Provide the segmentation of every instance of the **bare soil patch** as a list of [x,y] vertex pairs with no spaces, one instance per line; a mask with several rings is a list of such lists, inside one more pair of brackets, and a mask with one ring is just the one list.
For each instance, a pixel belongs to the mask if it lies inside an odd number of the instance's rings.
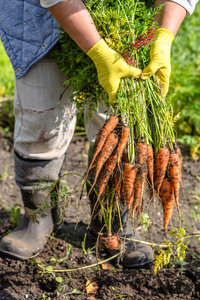
[[[168,299],[172,300],[179,299],[200,299],[200,253],[198,243],[198,238],[191,238],[187,251],[185,265],[178,265],[163,269],[154,274],[154,265],[152,264],[142,269],[125,270],[118,266],[112,266],[107,270],[101,270],[101,277],[96,267],[92,267],[75,271],[41,275],[39,274],[41,270],[40,265],[50,265],[56,268],[64,270],[82,268],[96,263],[96,257],[94,251],[90,251],[94,245],[96,241],[87,227],[90,217],[90,211],[89,204],[85,207],[76,231],[75,227],[77,220],[77,208],[74,202],[68,209],[62,236],[58,237],[51,237],[42,252],[36,258],[25,261],[20,261],[1,255],[0,260],[0,300],[29,299],[33,300],[46,299],[107,299],[150,299]],[[195,234],[200,233],[200,161],[192,161],[189,156],[188,149],[183,148],[183,180],[184,192],[182,191],[180,197],[183,226],[188,234]],[[12,228],[9,221],[11,207],[16,202],[21,204],[20,192],[14,181],[14,169],[12,141],[1,140],[0,171],[0,234],[4,235],[7,230]],[[73,172],[83,174],[87,166],[87,159],[88,145],[85,137],[74,137],[68,151],[62,173]],[[152,238],[155,243],[163,243],[164,236],[162,226],[162,210],[157,215],[155,228]],[[93,297],[85,292],[83,287],[86,282],[86,278],[97,283],[99,288]],[[78,178],[71,176],[67,176],[62,179],[62,184],[73,188]],[[175,209],[173,216],[172,223],[169,228],[178,223],[177,213]],[[86,232],[87,235],[85,248],[88,254],[84,254],[82,244]],[[101,251],[99,258],[103,259],[107,258],[106,253]],[[62,277],[62,283],[58,282]]]

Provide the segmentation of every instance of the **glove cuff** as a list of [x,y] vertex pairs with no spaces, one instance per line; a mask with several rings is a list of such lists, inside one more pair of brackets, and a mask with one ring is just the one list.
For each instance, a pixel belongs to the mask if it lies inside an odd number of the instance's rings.
[[91,48],[90,48],[88,52],[87,53],[87,54],[93,61],[98,57],[107,51],[108,51],[109,48],[105,41],[102,39],[101,39]]
[[165,28],[160,28],[156,30],[156,33],[157,37],[161,35],[162,36],[167,39],[170,43],[172,43],[174,39],[174,34],[169,30]]

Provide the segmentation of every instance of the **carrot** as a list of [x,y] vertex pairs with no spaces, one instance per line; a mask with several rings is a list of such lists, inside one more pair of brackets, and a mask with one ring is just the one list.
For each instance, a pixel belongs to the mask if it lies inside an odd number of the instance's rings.
[[129,210],[131,205],[133,201],[134,191],[134,185],[136,176],[137,168],[133,165],[129,163],[125,163],[124,165],[123,174],[123,181],[125,196],[125,198],[128,210]]
[[100,244],[101,248],[107,248],[117,250],[119,249],[120,241],[119,237],[116,233],[112,233],[114,234],[108,235],[104,234],[100,236]]
[[144,142],[138,142],[136,145],[136,155],[137,169],[137,173],[135,181],[134,194],[134,199],[132,209],[132,224],[134,227],[134,215],[135,211],[142,202],[142,199],[145,185],[147,174],[147,144]]
[[169,178],[165,178],[162,183],[160,190],[160,195],[162,203],[164,216],[164,227],[165,233],[170,220],[172,216],[175,202],[174,191],[174,189],[170,179]]
[[128,163],[129,161],[128,157],[128,153],[126,152],[127,153],[123,153],[122,160],[124,163]]
[[136,162],[141,165],[145,165],[147,161],[147,144],[144,142],[138,142],[136,145]]
[[105,165],[105,169],[103,173],[102,174],[99,185],[99,190],[98,197],[97,202],[101,196],[105,191],[108,184],[108,182],[111,176],[112,175],[117,163],[117,153],[115,152],[110,156]]
[[180,148],[177,146],[176,146],[174,150],[176,154],[178,154],[179,163],[180,173],[180,181],[182,178],[182,157]]
[[180,162],[179,155],[176,153],[171,153],[169,156],[169,176],[171,180],[172,185],[174,189],[175,199],[177,207],[180,216],[179,207],[179,195],[180,185],[181,177],[180,166]]
[[97,136],[95,143],[94,149],[95,149],[92,160],[90,164],[89,169],[90,170],[94,163],[97,156],[100,152],[105,143],[108,136],[114,129],[117,125],[119,120],[117,116],[110,116],[108,120],[100,130]]
[[153,187],[149,181],[149,199],[152,200],[154,198],[155,192],[154,188],[156,184],[155,185],[156,177],[156,168],[154,165],[153,170],[154,168],[153,175]]
[[154,189],[154,162],[153,153],[153,149],[151,145],[147,145],[147,167],[150,180],[151,181],[152,189]]
[[107,138],[105,143],[102,148],[97,159],[96,167],[95,172],[95,176],[93,184],[90,190],[88,196],[93,189],[96,184],[97,180],[98,180],[99,176],[104,164],[110,156],[116,147],[118,143],[119,138],[118,137],[115,133],[110,133]]
[[149,186],[149,199],[152,200],[154,196],[154,191],[152,187],[153,186]]
[[160,189],[160,188],[165,176],[168,164],[169,158],[169,150],[166,148],[159,148],[157,153],[156,156],[156,179],[157,183],[156,190],[158,194]]
[[119,170],[118,170],[113,178],[114,187],[116,194],[117,200],[121,199],[120,198],[121,184],[121,174]]
[[120,200],[125,207],[126,201],[125,192],[124,188],[124,184],[122,181],[121,185],[121,189]]
[[[96,202],[93,208],[93,209],[91,216],[91,220],[94,214],[95,210],[100,198],[105,191],[108,184],[109,180],[111,176],[112,175],[117,163],[117,153],[115,152],[113,152],[108,159],[105,164],[104,172],[102,174],[100,179],[98,195]],[[94,184],[93,185],[94,187]]]
[[132,224],[134,228],[134,214],[139,205],[141,204],[146,180],[145,173],[146,172],[143,172],[142,168],[139,168],[137,171],[136,180],[135,178],[134,195],[134,199],[132,209]]
[[117,150],[117,164],[119,164],[122,154],[127,144],[130,132],[130,131],[129,127],[122,126],[122,131],[118,146],[116,152]]

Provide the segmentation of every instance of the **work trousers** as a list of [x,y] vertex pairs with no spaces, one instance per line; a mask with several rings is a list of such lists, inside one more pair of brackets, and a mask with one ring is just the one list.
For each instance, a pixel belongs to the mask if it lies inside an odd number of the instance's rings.
[[[60,158],[66,152],[74,133],[76,122],[76,115],[77,113],[76,104],[70,100],[72,93],[72,86],[67,87],[63,85],[67,78],[59,69],[55,61],[43,58],[31,68],[23,78],[15,80],[14,112],[15,116],[14,145],[14,149],[19,155],[25,159],[38,160],[51,160]],[[98,113],[96,112],[90,112],[91,119],[88,110],[85,106],[85,127],[88,140],[93,143],[99,130],[105,121],[107,106],[101,105]]]

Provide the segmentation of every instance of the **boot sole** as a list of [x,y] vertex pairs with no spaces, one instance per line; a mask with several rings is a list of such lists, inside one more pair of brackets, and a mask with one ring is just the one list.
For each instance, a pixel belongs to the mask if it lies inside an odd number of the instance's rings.
[[120,265],[122,265],[124,269],[137,269],[142,268],[154,262],[156,260],[154,259],[149,261],[148,261],[142,264],[135,265],[131,265],[130,267],[130,265],[126,266],[122,264]]
[[[142,268],[154,262],[155,260],[156,259],[152,259],[140,264],[129,265],[125,265],[122,263],[118,262],[116,258],[115,258],[111,260],[111,264],[113,261],[113,264],[119,265],[125,269],[137,269]],[[105,253],[106,252],[108,257],[111,257],[111,255],[106,249]]]
[[13,258],[23,260],[27,260],[35,257],[41,253],[43,251],[41,250],[35,254],[31,256],[27,257],[21,256],[11,252],[6,251],[0,248],[0,253],[5,254],[5,255],[10,257]]

